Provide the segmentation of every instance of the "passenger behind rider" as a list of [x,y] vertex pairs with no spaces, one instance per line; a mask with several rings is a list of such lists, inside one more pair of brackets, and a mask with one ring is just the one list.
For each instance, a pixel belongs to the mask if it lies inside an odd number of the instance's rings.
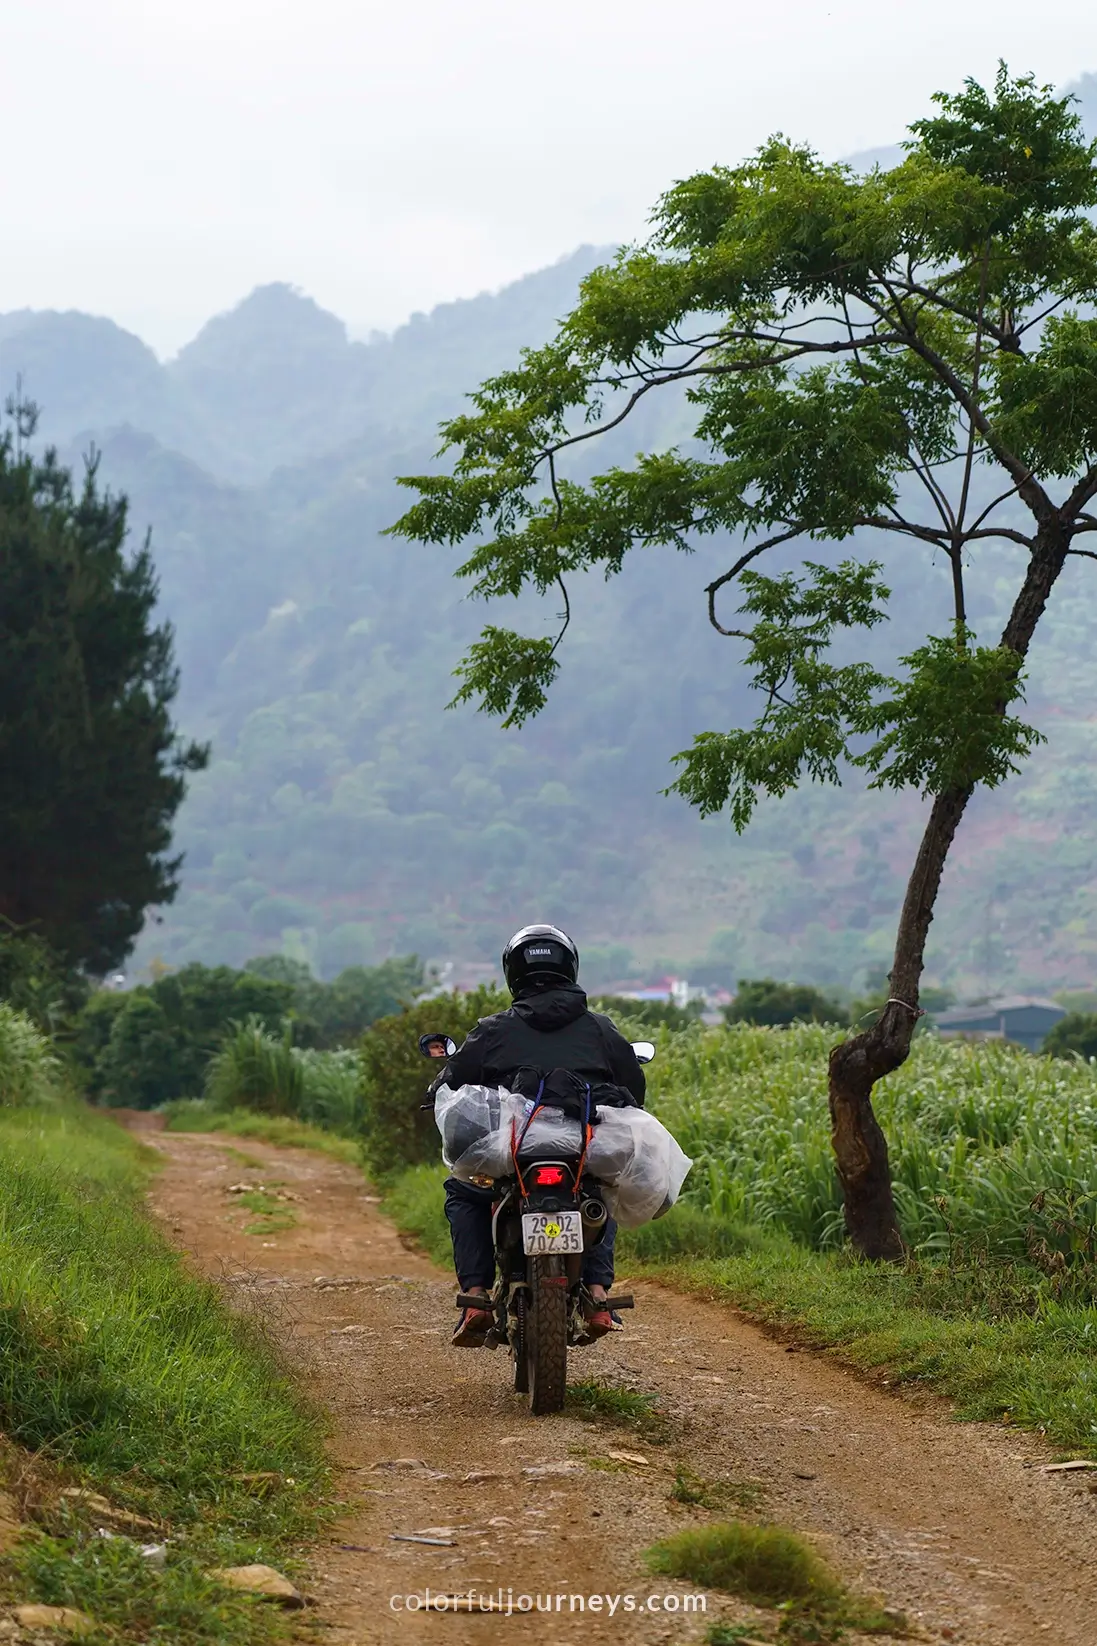
[[[523,927],[508,943],[502,957],[503,974],[514,1001],[509,1009],[482,1019],[432,1083],[432,1092],[439,1086],[483,1085],[509,1088],[520,1069],[568,1069],[590,1084],[605,1082],[626,1088],[625,1100],[644,1106],[645,1076],[630,1045],[607,1017],[588,1010],[586,994],[577,984],[579,953],[571,938],[555,926],[540,924]],[[452,1338],[455,1346],[481,1347],[493,1322],[488,1304],[495,1271],[492,1220],[493,1189],[490,1183],[469,1184],[450,1177],[445,1184],[445,1210],[450,1226],[458,1283],[462,1293],[484,1297],[485,1309],[465,1308]],[[604,1305],[613,1282],[615,1224],[609,1219],[602,1240],[585,1251],[582,1275],[591,1304],[584,1309],[588,1338],[600,1337],[613,1329],[613,1319]],[[428,1047],[432,1058],[447,1055],[444,1036]]]

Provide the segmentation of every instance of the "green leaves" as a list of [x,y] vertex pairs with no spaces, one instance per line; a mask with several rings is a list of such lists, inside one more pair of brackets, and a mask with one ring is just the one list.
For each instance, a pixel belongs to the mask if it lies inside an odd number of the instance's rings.
[[520,726],[544,706],[549,688],[558,670],[552,641],[546,638],[529,638],[508,630],[487,626],[479,643],[475,643],[456,673],[463,683],[449,706],[480,698],[480,710],[503,717],[503,727]]
[[1012,81],[1005,64],[1000,62],[993,96],[970,78],[959,95],[935,94],[933,100],[943,112],[912,123],[911,129],[927,156],[939,166],[961,170],[1000,190],[1002,212],[996,227],[1001,232],[1024,215],[1078,210],[1097,205],[1097,143],[1086,143],[1081,123],[1070,98],[1057,98],[1051,86],[1038,87],[1032,74]]
[[907,428],[894,396],[883,391],[884,384],[858,382],[830,367],[815,367],[788,380],[776,372],[719,377],[695,392],[694,398],[706,408],[697,428],[700,437],[727,455],[735,485],[724,488],[736,499],[737,511],[726,511],[723,525],[735,526],[738,516],[763,529],[786,519],[808,521],[811,533],[838,541],[849,535],[866,516],[876,514],[896,501],[895,477],[908,445]]
[[834,665],[823,656],[838,628],[873,627],[883,619],[888,590],[878,581],[879,565],[844,561],[835,571],[808,562],[806,577],[742,574],[749,593],[741,609],[759,619],[744,635],[751,644],[744,663],[753,670],[752,687],[766,695],[765,708],[751,727],[724,733],[703,733],[674,760],[684,768],[672,788],[707,816],[729,806],[735,829],[745,830],[761,795],[781,796],[804,780],[840,783],[842,763],[872,772],[870,787],[916,788],[925,796],[976,785],[997,786],[1041,738],[1039,733],[1005,711],[1022,693],[1019,657],[1007,648],[973,648],[968,631],[935,639],[901,660],[910,670],[905,680],[892,679],[864,663]]
[[997,373],[1000,399],[994,429],[1034,470],[1064,477],[1097,462],[1097,321],[1069,315],[1048,320],[1039,350],[1032,356],[1005,354],[998,360]]
[[818,782],[840,782],[840,763],[849,756],[849,741],[871,710],[876,697],[890,682],[867,664],[834,665],[823,657],[837,628],[872,628],[882,621],[889,591],[879,580],[880,565],[844,561],[836,570],[808,562],[806,577],[787,573],[775,579],[744,571],[742,580],[749,593],[740,610],[759,619],[744,635],[751,642],[744,665],[753,671],[752,688],[765,694],[765,708],[749,729],[698,735],[692,748],[674,757],[684,769],[669,791],[680,794],[707,816],[729,805],[733,824],[740,833],[751,819],[760,794],[779,796],[796,787],[805,775]]
[[[844,763],[865,769],[876,786],[913,787],[927,794],[1002,782],[1038,737],[1009,711],[1020,695],[1020,653],[975,645],[964,625],[963,568],[970,541],[1000,538],[1061,561],[1097,488],[1097,325],[1065,307],[1097,298],[1097,144],[1087,141],[1070,100],[1001,68],[991,92],[970,81],[914,127],[903,164],[861,177],[778,134],[738,167],[719,167],[675,184],[656,206],[652,238],[589,275],[555,339],[479,389],[468,412],[442,429],[454,472],[408,480],[420,498],[392,531],[437,543],[474,542],[459,571],[480,598],[548,591],[576,571],[616,574],[638,546],[689,552],[703,535],[742,536],[747,547],[709,597],[755,556],[800,537],[835,544],[866,528],[899,535],[913,553],[940,551],[952,561],[947,633],[899,660],[897,678],[830,646],[837,634],[878,625],[887,597],[876,563],[815,564],[777,578],[744,572],[746,628],[727,631],[748,640],[745,662],[765,707],[749,728],[701,734],[680,756],[674,790],[707,813],[729,804],[736,828],[744,828],[761,794],[781,795],[804,779],[837,783]],[[460,667],[456,702],[475,701],[513,727],[540,711],[558,667],[559,643],[489,626]],[[591,441],[618,428],[666,387],[677,389],[671,434],[654,451],[590,474]],[[999,499],[979,513],[975,464],[1000,467]],[[1048,487],[1064,476],[1076,483],[1058,505]],[[1017,524],[1019,508],[1031,511],[1030,536]]]
[[917,788],[925,795],[982,785],[992,789],[1019,769],[1018,764],[1043,738],[1039,732],[1006,712],[1010,703],[1024,696],[1018,655],[1005,647],[968,647],[966,630],[960,637],[934,638],[901,661],[911,670],[905,682],[889,682],[893,695],[876,704],[863,718],[859,729],[883,733],[867,751],[853,757],[853,763],[876,774],[870,787]]

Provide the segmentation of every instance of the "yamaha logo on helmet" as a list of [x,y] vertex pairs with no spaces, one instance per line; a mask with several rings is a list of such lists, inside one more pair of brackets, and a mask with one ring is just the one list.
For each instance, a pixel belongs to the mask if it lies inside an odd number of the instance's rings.
[[536,922],[520,928],[507,943],[502,955],[502,969],[507,986],[515,996],[527,986],[534,991],[543,989],[553,984],[574,984],[577,980],[579,957],[578,948],[566,933],[547,922]]

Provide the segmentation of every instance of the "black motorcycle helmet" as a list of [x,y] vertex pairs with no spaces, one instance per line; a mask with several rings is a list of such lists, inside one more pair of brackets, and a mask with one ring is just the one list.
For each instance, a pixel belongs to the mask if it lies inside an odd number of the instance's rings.
[[517,931],[505,947],[502,956],[502,968],[508,988],[513,996],[533,978],[542,979],[546,982],[575,983],[579,967],[579,950],[565,932],[549,924],[531,924]]

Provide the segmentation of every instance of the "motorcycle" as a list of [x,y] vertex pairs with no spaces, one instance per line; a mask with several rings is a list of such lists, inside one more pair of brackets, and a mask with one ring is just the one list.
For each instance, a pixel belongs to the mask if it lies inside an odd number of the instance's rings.
[[[512,1148],[513,1173],[495,1181],[492,1218],[497,1280],[488,1305],[495,1321],[484,1342],[493,1349],[506,1344],[511,1355],[514,1392],[527,1396],[530,1412],[541,1415],[561,1410],[565,1401],[568,1347],[593,1341],[586,1334],[585,1312],[595,1306],[582,1278],[583,1252],[605,1237],[609,1216],[602,1186],[585,1173],[586,1144],[577,1155],[538,1151],[527,1156]],[[419,1049],[426,1058],[450,1057],[458,1050],[453,1039],[439,1033],[421,1036]],[[631,1295],[613,1295],[597,1306],[612,1311],[634,1308]],[[632,1046],[639,1063],[647,1064],[655,1057],[655,1045],[640,1041]],[[483,1310],[484,1297],[457,1293],[456,1307]]]

